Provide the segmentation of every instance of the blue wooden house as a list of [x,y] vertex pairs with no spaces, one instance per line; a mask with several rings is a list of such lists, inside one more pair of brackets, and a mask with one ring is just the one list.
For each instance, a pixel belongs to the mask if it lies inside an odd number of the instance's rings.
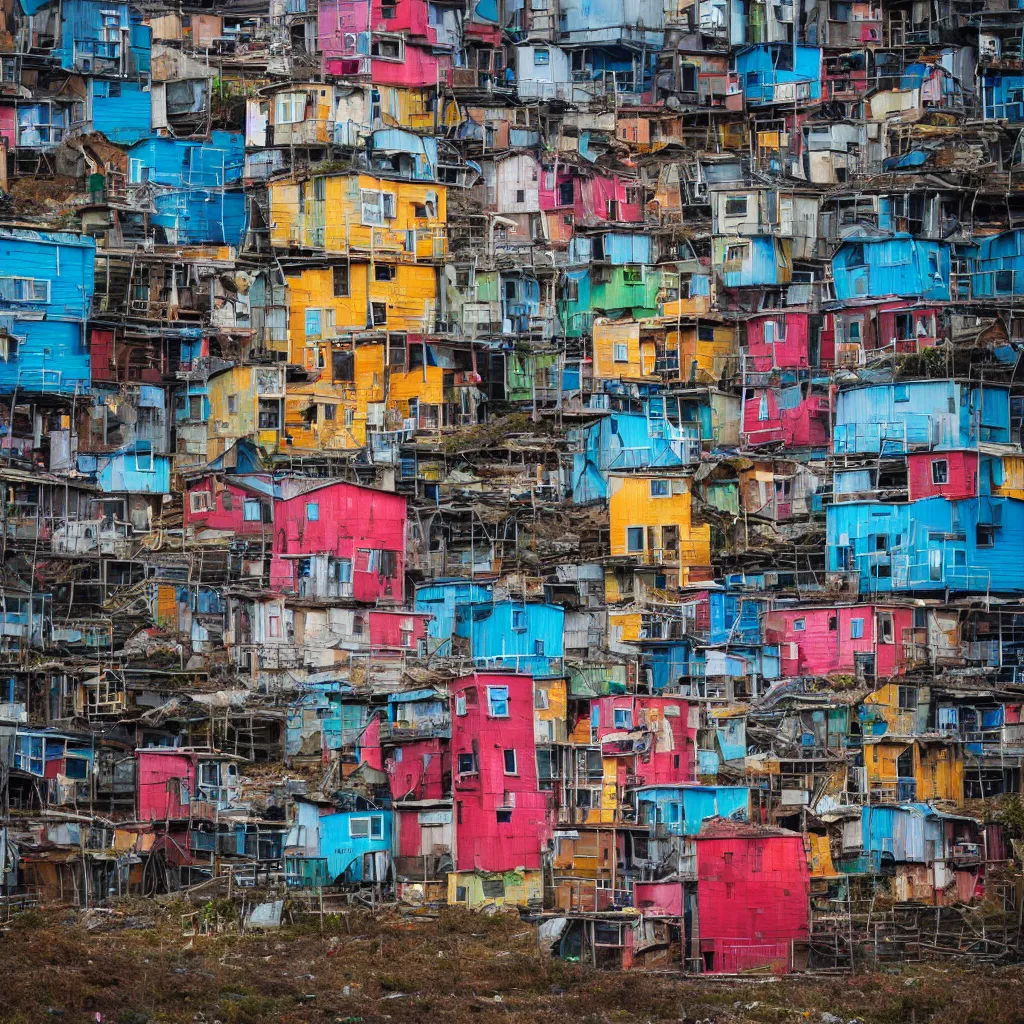
[[937,496],[903,504],[857,503],[830,505],[827,510],[826,547],[828,572],[858,572],[860,592],[944,591],[1012,593],[1024,592],[1024,561],[1007,557],[1007,552],[1024,550],[1024,503],[1013,499],[982,496],[956,502]]
[[244,137],[239,133],[213,131],[209,140],[200,142],[154,138],[137,143],[129,149],[129,184],[151,183],[154,187],[152,223],[162,229],[169,244],[218,244],[239,245],[246,225],[245,200],[241,185],[244,162]]
[[1024,295],[1024,229],[1015,229],[979,239],[973,261],[973,271],[971,277],[972,298],[997,298]]
[[507,669],[542,677],[562,675],[564,650],[564,608],[556,605],[515,601],[505,601],[492,604],[461,606],[456,613],[456,635],[468,638],[471,656],[479,667]]
[[735,57],[735,67],[747,106],[759,106],[821,99],[822,52],[819,48],[779,43],[765,43],[746,47],[737,51]]
[[171,456],[154,452],[151,442],[137,441],[114,452],[91,456],[79,455],[79,469],[87,472],[86,467],[92,465],[97,484],[104,493],[166,494],[170,491]]
[[319,856],[327,860],[327,877],[337,884],[367,883],[388,880],[391,870],[392,826],[392,811],[370,808],[340,811],[319,816]]
[[1008,443],[1010,439],[1010,404],[1008,387],[998,385],[972,385],[953,380],[926,380],[863,386],[844,389],[837,396],[833,441],[835,454],[904,454],[917,448],[934,449],[976,449],[980,443]]
[[0,237],[0,393],[11,393],[16,387],[22,392],[47,392],[73,394],[88,387],[90,380],[90,361],[85,339],[85,322],[90,313],[94,284],[95,241],[87,236],[3,228]]
[[428,649],[430,653],[445,656],[451,656],[451,638],[455,632],[457,609],[474,605],[490,605],[492,589],[490,584],[473,583],[463,579],[434,580],[417,588],[415,600],[415,611],[427,613],[433,617],[427,623]]
[[645,786],[635,790],[639,823],[648,825],[652,836],[658,834],[681,836],[696,836],[706,820],[716,817],[748,820],[750,811],[750,788],[738,786],[714,786],[681,785],[677,786]]
[[849,238],[841,244],[832,259],[832,272],[836,298],[842,301],[859,301],[870,298],[902,296],[941,301],[950,301],[951,246],[947,242],[914,238],[907,234],[899,234],[889,238]]

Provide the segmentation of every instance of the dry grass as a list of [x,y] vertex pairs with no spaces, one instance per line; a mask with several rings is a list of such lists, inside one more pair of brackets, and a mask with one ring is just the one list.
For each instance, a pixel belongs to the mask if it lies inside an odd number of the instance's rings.
[[935,964],[920,964],[863,975],[755,984],[603,972],[538,956],[534,931],[508,915],[489,918],[449,910],[437,920],[377,920],[362,914],[331,920],[322,936],[317,927],[290,927],[272,935],[183,939],[179,932],[179,909],[136,904],[124,919],[134,926],[87,930],[73,911],[34,913],[14,920],[0,939],[5,982],[0,987],[0,1022],[27,1024],[95,1021],[99,1012],[105,1024],[337,1024],[410,1024],[429,1021],[474,1024],[652,1024],[704,1021],[726,1024],[820,1021],[822,1012],[875,1024],[1024,1024],[1024,967],[966,970]]

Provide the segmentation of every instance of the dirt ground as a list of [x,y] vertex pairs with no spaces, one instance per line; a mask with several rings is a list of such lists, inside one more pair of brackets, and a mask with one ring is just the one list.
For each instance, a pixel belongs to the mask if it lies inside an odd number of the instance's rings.
[[534,929],[505,914],[491,918],[448,910],[436,919],[403,920],[397,916],[375,919],[363,913],[328,919],[322,935],[317,924],[292,925],[269,935],[181,936],[181,907],[135,901],[112,912],[32,911],[8,922],[0,938],[0,1022],[72,1024],[101,1021],[105,1024],[396,1024],[455,1021],[470,1024],[657,1024],[680,1021],[731,1024],[811,1021],[826,1024],[1024,1024],[1024,966],[986,967],[970,970],[948,963],[908,964],[861,975],[742,983],[607,972],[539,957]]

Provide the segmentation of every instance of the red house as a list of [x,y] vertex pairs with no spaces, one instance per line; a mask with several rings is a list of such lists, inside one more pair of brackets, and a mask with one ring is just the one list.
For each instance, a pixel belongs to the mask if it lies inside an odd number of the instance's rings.
[[767,373],[775,369],[790,369],[830,367],[834,360],[834,338],[831,328],[831,318],[799,310],[793,311],[778,310],[771,313],[754,316],[747,321],[747,373]]
[[863,673],[867,678],[885,679],[904,674],[913,655],[914,613],[913,608],[860,604],[845,606],[811,607],[777,610],[770,613],[766,626],[766,640],[779,644],[782,676],[818,675],[826,676],[832,673]]
[[807,383],[781,387],[759,387],[750,389],[743,408],[743,431],[748,445],[774,444],[781,442],[786,445],[801,447],[818,447],[827,445],[830,439],[831,411],[829,396],[812,390]]
[[541,867],[542,850],[553,828],[548,795],[538,788],[534,732],[534,687],[532,677],[510,673],[479,673],[457,680],[451,687],[452,715],[451,749],[455,816],[455,870],[495,872]]
[[696,840],[699,949],[706,973],[733,973],[769,967],[781,973],[792,969],[793,943],[806,942],[809,934],[809,871],[801,834],[747,823],[715,819],[705,824]]
[[630,695],[597,698],[590,705],[592,741],[600,743],[603,758],[617,758],[617,773],[620,786],[666,784],[695,781],[696,751],[696,723],[691,724],[688,703],[679,697],[646,697]]
[[232,477],[210,474],[187,484],[184,502],[184,527],[199,531],[223,531],[235,537],[257,537],[271,534],[273,519],[273,487],[270,475],[257,475]]
[[369,612],[369,641],[373,651],[416,652],[425,648],[427,633],[427,624],[431,617],[429,614],[412,612],[400,610],[374,610]]
[[957,500],[976,496],[978,492],[978,453],[970,451],[948,451],[940,453],[928,452],[910,454],[907,459],[909,500],[914,501],[924,498],[940,496],[950,500]]
[[238,766],[242,758],[209,750],[187,748],[155,747],[137,749],[137,816],[141,821],[182,821],[207,816],[215,810],[226,810],[236,804],[241,795]]
[[271,586],[303,597],[316,598],[349,598],[369,604],[402,604],[404,599],[406,499],[400,495],[345,482],[331,482],[281,498],[274,506]]

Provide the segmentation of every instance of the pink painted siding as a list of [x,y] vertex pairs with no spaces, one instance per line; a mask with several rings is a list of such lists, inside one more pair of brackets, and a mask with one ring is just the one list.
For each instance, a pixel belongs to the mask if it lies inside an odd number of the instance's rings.
[[[810,352],[811,322],[810,314],[801,312],[786,312],[781,310],[769,315],[757,316],[747,321],[747,353],[751,358],[747,368],[752,372],[768,372],[775,368],[803,368],[811,365]],[[831,318],[820,325],[818,366],[831,366],[834,361],[834,332],[831,325]],[[768,323],[774,324],[774,330],[765,328]]]
[[380,718],[375,714],[370,720],[359,739],[359,754],[361,762],[379,771],[384,771],[384,758],[380,738]]
[[[617,773],[623,786],[627,785],[627,776],[634,778],[633,785],[667,784],[694,781],[696,761],[696,731],[690,728],[687,701],[671,697],[643,697],[624,695],[599,698],[596,702],[599,716],[596,740],[601,743],[603,757],[617,757],[619,761]],[[639,740],[645,732],[651,739]]]
[[[547,186],[554,169],[553,167],[544,169],[540,178],[539,196],[540,210],[545,211],[558,209],[579,211],[582,207],[581,179],[575,179],[571,173],[559,172],[555,178],[553,188]],[[559,187],[569,181],[573,181],[573,202],[569,204],[563,204],[559,198]]]
[[416,651],[419,641],[426,638],[429,615],[404,611],[370,611],[369,616],[369,636],[371,648],[389,648]]
[[384,761],[389,780],[391,794],[394,800],[441,800],[448,795],[451,776],[451,756],[447,742],[440,739],[429,739],[404,743],[390,751]]
[[[406,521],[406,499],[400,495],[338,481],[280,501],[275,506],[271,586],[286,591],[297,592],[297,573],[296,556],[323,554],[352,561],[352,595],[356,601],[371,603],[402,603],[404,599],[404,552]],[[388,552],[392,566],[386,575],[382,572],[384,557],[378,552]],[[317,506],[312,514],[311,505]]]
[[636,881],[634,885],[634,907],[645,914],[655,916],[684,917],[684,882],[658,882],[652,881],[644,882]]
[[[828,396],[814,394],[802,399],[794,408],[780,408],[779,393],[775,388],[762,389],[753,389],[753,395],[746,400],[743,412],[743,429],[750,445],[780,442],[797,446],[823,446],[829,444],[830,428],[830,416]],[[767,413],[762,419],[762,409]]]
[[[270,497],[226,481],[219,482],[211,476],[191,484],[187,488],[184,503],[184,526],[192,528],[230,531],[239,536],[259,536],[265,531],[269,533],[272,529],[272,524],[255,520],[246,520],[244,516],[244,504],[245,500],[273,503]],[[211,506],[208,510],[193,512],[191,494],[208,493],[207,503]]]
[[809,931],[809,872],[801,834],[755,834],[749,826],[737,827],[738,823],[714,821],[696,838],[700,948],[707,973],[737,973],[746,969],[769,966],[780,972],[788,968],[792,942],[806,942]]
[[190,812],[189,802],[178,799],[183,788],[187,794],[195,793],[196,768],[194,755],[187,753],[156,753],[158,752],[137,751],[137,794],[138,814],[139,820],[152,821],[189,818]]
[[953,500],[976,496],[978,485],[978,456],[977,452],[952,451],[940,453],[921,453],[908,455],[909,498],[912,502],[926,497],[940,496]]
[[[508,673],[475,673],[452,684],[452,765],[455,808],[455,870],[460,871],[498,871],[541,868],[541,850],[553,829],[549,796],[538,789],[534,735],[534,698],[532,677]],[[508,688],[508,716],[496,717],[489,712],[488,690],[493,687]],[[475,771],[460,773],[460,755],[475,756]],[[505,750],[515,750],[516,774],[505,773]],[[465,698],[464,714],[462,704],[459,698]]]
[[[809,675],[827,675],[831,673],[851,673],[856,669],[856,654],[874,654],[876,658],[876,675],[881,679],[903,674],[907,658],[903,644],[913,637],[913,609],[887,606],[878,608],[872,604],[836,607],[775,610],[769,615],[765,634],[769,642],[781,644],[781,668],[784,676]],[[891,642],[883,642],[877,612],[892,615]]]
[[[626,192],[628,181],[617,177],[605,178],[597,176],[583,180],[575,198],[575,213],[578,221],[588,221],[643,222],[643,210],[641,202],[627,202]],[[615,200],[618,204],[618,217],[609,217],[608,202]]]
[[16,136],[17,128],[16,109],[14,105],[0,105],[0,135],[6,142],[7,152],[13,152],[16,147]]

